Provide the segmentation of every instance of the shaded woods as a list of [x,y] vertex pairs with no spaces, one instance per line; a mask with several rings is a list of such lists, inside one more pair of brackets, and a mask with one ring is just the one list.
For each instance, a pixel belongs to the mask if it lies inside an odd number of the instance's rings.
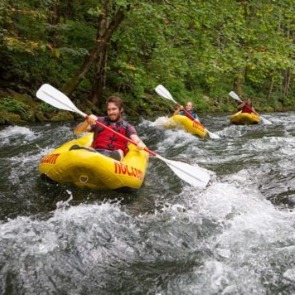
[[235,90],[241,97],[250,96],[254,98],[256,108],[263,111],[295,110],[294,91],[294,22],[295,8],[292,1],[236,1],[226,0],[222,1],[142,0],[123,0],[119,1],[105,0],[63,1],[56,0],[38,1],[32,0],[14,1],[2,0],[0,6],[0,35],[1,41],[0,54],[1,58],[0,71],[0,112],[25,108],[28,102],[23,99],[19,100],[15,93],[35,98],[35,92],[44,83],[49,83],[58,88],[78,102],[92,110],[101,108],[108,94],[119,93],[128,104],[127,111],[148,115],[156,111],[170,111],[167,104],[163,104],[163,100],[157,98],[153,90],[157,84],[164,84],[181,102],[189,96],[197,104],[199,110],[224,112],[233,110],[232,102],[227,95],[230,90]]

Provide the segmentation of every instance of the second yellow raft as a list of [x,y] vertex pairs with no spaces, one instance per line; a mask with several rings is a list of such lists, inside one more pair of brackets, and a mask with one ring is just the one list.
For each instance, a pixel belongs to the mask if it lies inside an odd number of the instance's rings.
[[200,123],[194,121],[185,116],[181,115],[173,115],[173,116],[169,118],[169,120],[165,123],[165,127],[170,128],[181,128],[194,135],[196,135],[204,139],[207,135],[207,131],[205,127]]

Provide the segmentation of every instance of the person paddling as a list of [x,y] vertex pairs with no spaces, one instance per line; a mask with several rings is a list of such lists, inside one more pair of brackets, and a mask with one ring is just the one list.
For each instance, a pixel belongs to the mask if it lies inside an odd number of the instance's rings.
[[258,115],[254,108],[253,108],[252,104],[252,100],[251,98],[247,98],[244,102],[240,103],[237,107],[239,111],[240,110],[243,113],[256,113],[254,114]]
[[194,111],[194,107],[192,102],[190,101],[188,101],[184,108],[182,105],[178,105],[177,109],[175,110],[173,115],[183,115],[189,117],[191,117],[186,113],[188,113],[193,117],[196,122],[200,123],[200,121],[197,114]]
[[136,143],[138,148],[144,149],[146,146],[142,140],[138,136],[134,126],[123,120],[122,116],[123,112],[123,103],[120,97],[115,96],[111,96],[106,100],[107,116],[103,116],[99,117],[92,114],[87,117],[84,122],[79,123],[74,130],[75,133],[78,134],[88,131],[89,132],[94,132],[94,135],[92,144],[92,148],[105,155],[113,158],[120,161],[128,151],[127,145],[128,141],[124,139],[107,129],[99,126],[94,122],[99,121],[115,131],[129,138]]

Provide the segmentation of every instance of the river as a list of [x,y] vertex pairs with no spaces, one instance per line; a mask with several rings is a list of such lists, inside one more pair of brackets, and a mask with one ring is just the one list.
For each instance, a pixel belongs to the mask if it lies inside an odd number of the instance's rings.
[[150,149],[166,158],[198,165],[210,171],[211,179],[207,187],[202,189],[193,187],[179,179],[167,165],[158,159],[151,157],[144,185],[137,193],[85,190],[65,185],[50,184],[41,180],[38,174],[38,166],[41,158],[54,148],[75,137],[72,123],[1,127],[0,132],[0,203],[0,294],[127,294],[203,294],[295,294],[295,286],[295,169],[295,112],[281,113],[263,114],[273,125],[234,126],[229,124],[229,116],[222,114],[200,114],[205,126],[222,138],[215,140],[198,138],[182,131],[165,129],[159,124],[161,118],[151,121],[143,119],[135,123],[139,134]]

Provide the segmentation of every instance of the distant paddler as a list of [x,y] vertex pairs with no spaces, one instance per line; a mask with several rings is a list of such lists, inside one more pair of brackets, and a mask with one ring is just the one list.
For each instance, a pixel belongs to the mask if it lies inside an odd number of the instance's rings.
[[197,123],[201,123],[200,122],[199,118],[197,114],[194,110],[194,106],[192,102],[190,101],[188,101],[185,105],[185,107],[184,107],[181,105],[177,105],[177,109],[175,110],[173,115],[183,115],[188,117],[189,118],[193,118]]
[[255,109],[254,108],[252,103],[252,99],[251,98],[247,98],[246,100],[241,102],[237,107],[238,110],[242,112],[240,113],[251,113],[249,114],[253,113],[257,115],[258,116],[259,116]]

